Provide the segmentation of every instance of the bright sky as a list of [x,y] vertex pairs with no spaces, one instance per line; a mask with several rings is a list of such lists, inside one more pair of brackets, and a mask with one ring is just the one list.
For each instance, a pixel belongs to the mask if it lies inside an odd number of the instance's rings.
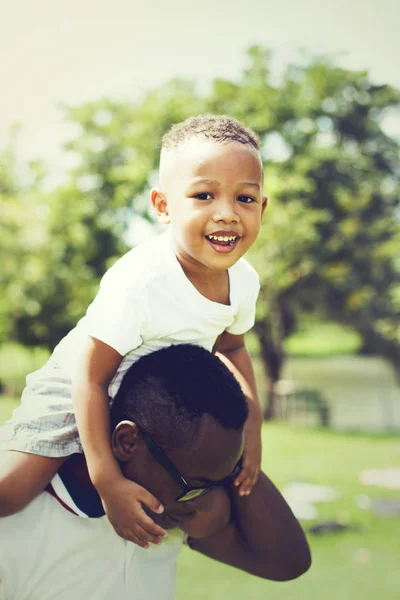
[[255,43],[275,49],[281,64],[294,54],[299,47],[335,55],[340,63],[347,68],[368,69],[373,80],[400,86],[400,13],[398,0],[202,0],[196,3],[188,0],[58,0],[0,0],[0,146],[4,145],[9,127],[17,120],[23,126],[18,145],[19,155],[24,158],[45,157],[51,168],[58,169],[62,159],[58,149],[70,131],[62,120],[61,104],[76,104],[106,96],[123,99],[134,98],[140,91],[163,82],[174,76],[190,77],[203,82],[216,76],[235,77],[245,65],[245,49]]

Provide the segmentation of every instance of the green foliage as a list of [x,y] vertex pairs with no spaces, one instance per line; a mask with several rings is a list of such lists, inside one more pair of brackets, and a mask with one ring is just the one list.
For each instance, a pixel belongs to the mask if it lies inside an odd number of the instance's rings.
[[200,102],[195,96],[192,84],[178,80],[173,80],[160,89],[150,92],[138,103],[130,104],[102,100],[66,110],[68,118],[76,123],[79,133],[68,145],[69,150],[78,156],[78,166],[70,172],[67,183],[50,193],[44,193],[39,181],[29,190],[18,189],[15,183],[12,151],[6,156],[8,162],[0,171],[0,184],[7,188],[1,199],[0,208],[4,222],[3,243],[6,269],[3,274],[6,292],[0,303],[0,339],[13,338],[30,345],[41,344],[52,348],[76,323],[83,314],[95,295],[101,277],[110,265],[128,249],[127,232],[132,219],[136,214],[148,220],[152,219],[146,192],[151,186],[158,160],[161,137],[172,123],[200,110]]
[[30,292],[32,286],[41,284],[44,274],[50,243],[46,221],[49,208],[48,199],[40,194],[38,188],[40,183],[41,173],[38,165],[32,165],[30,171],[31,181],[29,185],[22,186],[18,180],[16,162],[12,145],[0,156],[0,247],[1,259],[0,282],[2,293],[0,300],[0,343],[9,338],[16,338],[15,324],[21,315],[33,315],[37,312],[39,298]]
[[[329,217],[319,224],[320,242],[313,247],[313,254],[317,260],[313,276],[304,280],[306,292],[321,294],[320,304],[330,317],[355,327],[363,338],[365,347],[385,355],[396,363],[399,357],[399,308],[392,299],[396,293],[400,273],[397,259],[400,239],[398,223],[399,173],[398,144],[382,131],[381,121],[388,107],[398,106],[400,94],[389,86],[374,86],[364,73],[350,73],[321,62],[308,68],[298,83],[289,85],[295,98],[306,89],[312,92],[308,106],[302,105],[300,116],[301,133],[283,128],[284,141],[293,146],[292,157],[282,165],[282,176],[301,177],[310,184],[302,199],[308,210],[317,211],[322,208]],[[299,198],[298,190],[289,188],[278,194],[285,205]],[[292,75],[289,69],[287,77],[288,83]]]
[[[40,347],[28,348],[15,343],[8,343],[0,347],[0,380],[2,387],[2,393],[18,397],[21,393],[25,384],[25,379],[27,374],[40,368],[45,363],[49,356],[48,350]],[[4,399],[2,396],[1,400],[2,404]]]
[[68,119],[79,125],[80,133],[77,138],[68,144],[68,148],[79,156],[79,165],[71,174],[71,181],[92,205],[91,215],[97,222],[100,218],[109,228],[111,224],[122,223],[126,226],[132,217],[132,211],[151,220],[148,198],[144,204],[140,198],[141,194],[152,185],[150,181],[157,169],[161,139],[166,130],[174,123],[200,111],[203,105],[197,97],[192,83],[177,79],[169,82],[159,89],[149,92],[137,103],[126,103],[103,100],[67,110]]
[[[273,88],[271,99],[273,122],[258,128],[266,158],[266,188],[272,195],[271,208],[266,211],[264,227],[258,243],[250,255],[260,274],[262,286],[256,326],[261,351],[271,382],[279,379],[284,357],[283,339],[296,328],[299,319],[304,313],[311,312],[354,328],[362,338],[363,350],[386,356],[398,370],[400,361],[399,253],[400,249],[399,206],[399,143],[387,135],[381,126],[387,110],[399,107],[400,93],[389,86],[377,86],[370,82],[366,73],[350,72],[332,65],[324,58],[315,58],[308,65],[289,65],[278,90]],[[254,49],[251,71],[259,78],[262,71],[267,79],[260,87],[260,95],[267,94],[269,83],[268,56]],[[268,148],[274,135],[283,146],[285,156],[274,160],[273,148]],[[257,125],[257,111],[254,104],[250,120]],[[260,60],[265,62],[264,70],[260,69]],[[247,71],[241,86],[246,86]]]

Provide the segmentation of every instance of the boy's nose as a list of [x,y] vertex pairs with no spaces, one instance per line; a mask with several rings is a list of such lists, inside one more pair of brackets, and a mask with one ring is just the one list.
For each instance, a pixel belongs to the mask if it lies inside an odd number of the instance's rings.
[[236,211],[236,207],[233,202],[228,200],[224,201],[220,200],[217,204],[213,217],[214,222],[221,222],[230,223],[239,221],[239,217]]

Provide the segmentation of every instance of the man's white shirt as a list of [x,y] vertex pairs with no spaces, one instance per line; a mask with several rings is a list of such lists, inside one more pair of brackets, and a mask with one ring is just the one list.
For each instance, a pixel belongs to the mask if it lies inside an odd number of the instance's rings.
[[176,560],[184,539],[184,533],[177,529],[169,531],[168,538],[159,546],[152,545],[149,549],[143,549],[117,536],[106,516],[91,518],[78,507],[59,475],[52,480],[52,488],[42,493],[23,510],[12,516],[0,519],[0,600],[88,600],[173,600],[176,582]]

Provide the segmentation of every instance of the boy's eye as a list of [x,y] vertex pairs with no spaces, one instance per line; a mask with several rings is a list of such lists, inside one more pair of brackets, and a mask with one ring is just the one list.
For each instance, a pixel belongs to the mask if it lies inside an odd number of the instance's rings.
[[241,196],[239,196],[238,199],[241,202],[246,203],[250,203],[255,202],[255,199],[249,196],[243,195]]
[[200,194],[195,194],[194,197],[200,200],[210,200],[212,198],[211,194],[207,193],[198,193]]

